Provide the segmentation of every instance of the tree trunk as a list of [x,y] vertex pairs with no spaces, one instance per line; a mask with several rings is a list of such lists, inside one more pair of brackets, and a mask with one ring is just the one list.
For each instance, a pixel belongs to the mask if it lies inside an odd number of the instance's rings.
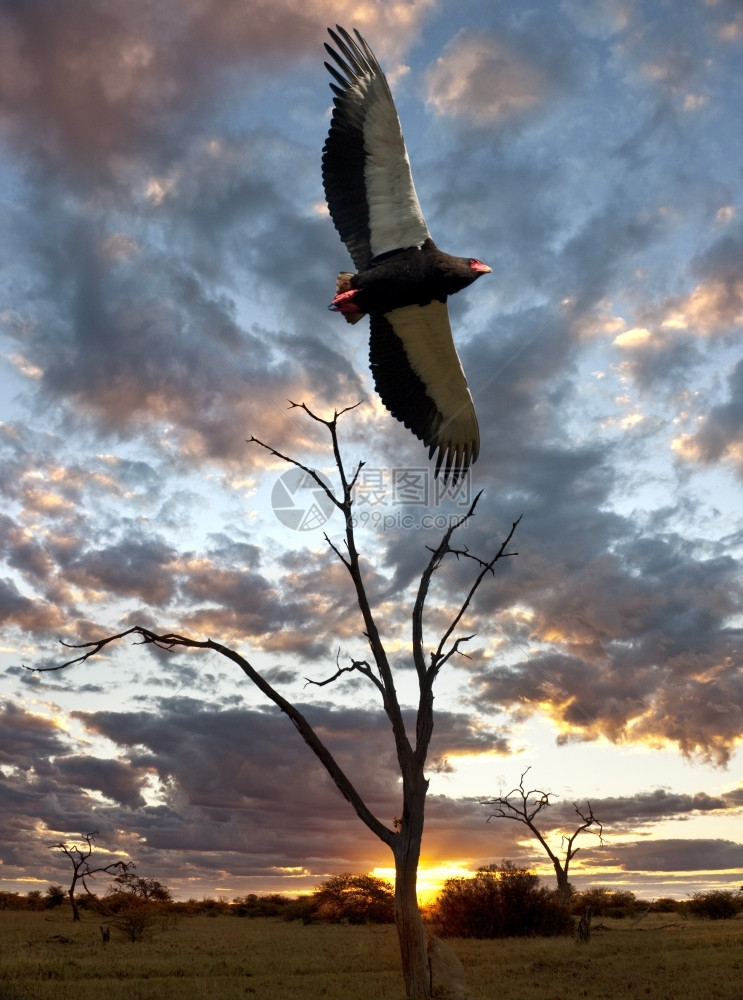
[[431,1000],[431,981],[427,950],[427,937],[417,900],[417,871],[419,856],[419,845],[410,844],[407,850],[395,850],[396,873],[395,888],[395,917],[401,955],[404,980],[407,1000]]
[[73,918],[73,922],[80,922],[80,916],[79,911],[74,895],[74,886],[71,887],[68,892],[69,897],[72,909]]
[[569,882],[567,873],[560,864],[558,860],[553,859],[554,866],[557,880],[557,887],[558,897],[561,903],[566,907],[570,905],[572,896],[572,890]]
[[428,782],[423,775],[421,762],[409,759],[403,767],[403,814],[399,830],[390,845],[395,858],[396,877],[395,882],[395,914],[407,1000],[431,1000],[431,979],[427,948],[427,936],[418,904],[417,893],[417,875],[424,822],[425,799],[428,786]]

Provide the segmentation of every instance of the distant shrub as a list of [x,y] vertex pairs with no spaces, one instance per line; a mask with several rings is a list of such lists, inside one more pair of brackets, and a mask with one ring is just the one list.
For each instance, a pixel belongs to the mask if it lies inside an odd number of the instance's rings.
[[225,898],[204,897],[199,901],[195,901],[195,912],[204,915],[214,917],[230,913],[231,909],[230,904]]
[[244,897],[238,897],[233,900],[231,910],[234,915],[241,917],[273,917],[283,915],[284,908],[292,902],[287,896],[275,893],[265,895],[249,894]]
[[107,925],[114,927],[134,942],[143,940],[155,923],[163,924],[167,918],[172,918],[171,908],[172,896],[170,890],[157,879],[139,876],[129,872],[115,877],[112,884],[104,896],[97,903],[97,910],[105,919]]
[[678,913],[682,912],[684,908],[683,903],[672,898],[666,897],[662,897],[653,901],[650,905],[651,912],[664,913]]
[[347,922],[353,924],[376,923],[394,923],[394,889],[389,882],[371,875],[363,874],[343,873],[332,877],[317,886],[311,897],[314,908],[314,919],[330,922]]
[[538,876],[526,869],[516,867],[511,861],[504,861],[501,866],[493,865],[479,869],[472,878],[456,878],[448,879],[432,910],[432,919],[440,937],[497,938],[523,936],[552,936],[572,933],[573,926],[569,911],[560,902],[556,893],[541,886]]
[[626,890],[617,890],[602,886],[593,886],[586,890],[574,893],[571,902],[571,912],[575,915],[581,915],[589,905],[594,917],[611,917],[617,919],[635,915],[640,904],[633,892]]
[[296,898],[288,902],[281,912],[281,918],[286,921],[293,921],[300,920],[305,924],[310,924],[318,921],[318,905],[313,895],[309,895]]
[[687,904],[689,912],[694,916],[717,920],[734,918],[739,910],[738,901],[734,892],[727,890],[711,890],[706,892],[695,892]]
[[118,892],[106,896],[101,915],[105,918],[107,924],[114,927],[133,942],[142,941],[153,926],[163,915],[163,905],[125,892]]
[[48,886],[44,899],[44,907],[48,909],[54,909],[60,906],[66,902],[67,894],[61,885],[53,884]]
[[0,910],[21,910],[26,909],[26,899],[18,893],[4,891],[0,891]]

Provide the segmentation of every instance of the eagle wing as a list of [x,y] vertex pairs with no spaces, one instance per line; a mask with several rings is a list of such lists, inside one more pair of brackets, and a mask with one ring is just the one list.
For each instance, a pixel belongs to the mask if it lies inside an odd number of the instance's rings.
[[323,152],[322,168],[325,193],[330,215],[358,270],[366,270],[373,258],[398,249],[422,245],[430,236],[418,202],[400,123],[386,78],[369,46],[356,30],[356,40],[344,29],[337,25],[337,32],[327,29],[337,48],[324,46],[338,67],[324,63],[336,82],[330,85],[335,95],[330,130]]
[[445,483],[451,474],[454,483],[464,474],[477,457],[479,450],[479,429],[471,394],[453,341],[446,304],[435,300],[423,306],[413,305],[392,310],[385,315],[371,315],[370,362],[377,391],[387,409],[429,447],[429,458],[437,451],[436,474],[443,468]]

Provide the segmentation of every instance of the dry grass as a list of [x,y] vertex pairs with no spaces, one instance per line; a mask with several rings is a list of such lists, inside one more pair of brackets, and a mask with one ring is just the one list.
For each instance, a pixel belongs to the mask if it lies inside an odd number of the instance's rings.
[[[0,1000],[229,1000],[401,1000],[403,992],[395,932],[393,927],[304,926],[277,921],[239,919],[231,916],[182,918],[174,928],[156,930],[149,940],[136,944],[117,938],[104,947],[94,918],[75,926],[66,915],[0,911]],[[743,994],[743,919],[715,923],[656,915],[631,928],[628,921],[604,921],[607,930],[596,931],[586,947],[566,938],[495,941],[454,941],[453,946],[463,960],[471,990],[481,1000],[563,1000],[586,997],[597,1000],[739,1000]]]
[[743,920],[713,922],[681,919],[663,913],[645,919],[638,927],[630,927],[630,921],[600,920],[605,930],[594,930],[589,945],[580,945],[570,939],[528,939],[486,942],[457,941],[457,951],[467,970],[468,983],[474,994],[484,1000],[565,1000],[586,997],[592,1000],[740,1000],[743,996]]

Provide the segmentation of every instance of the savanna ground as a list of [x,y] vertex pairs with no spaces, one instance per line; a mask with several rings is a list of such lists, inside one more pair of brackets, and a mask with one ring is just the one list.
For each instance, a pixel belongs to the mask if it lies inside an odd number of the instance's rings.
[[[155,927],[146,941],[132,943],[113,931],[110,943],[103,945],[96,918],[88,914],[75,926],[67,913],[0,911],[0,1000],[280,1000],[402,1000],[403,990],[395,930],[392,926],[305,925],[264,918],[244,920],[230,915],[182,917],[165,927]],[[582,997],[601,1000],[736,1000],[743,998],[743,918],[724,921],[684,920],[673,914],[652,914],[633,927],[630,920],[599,920],[588,945],[569,939],[452,940],[451,944],[465,965],[469,989],[480,1000],[571,1000]]]

